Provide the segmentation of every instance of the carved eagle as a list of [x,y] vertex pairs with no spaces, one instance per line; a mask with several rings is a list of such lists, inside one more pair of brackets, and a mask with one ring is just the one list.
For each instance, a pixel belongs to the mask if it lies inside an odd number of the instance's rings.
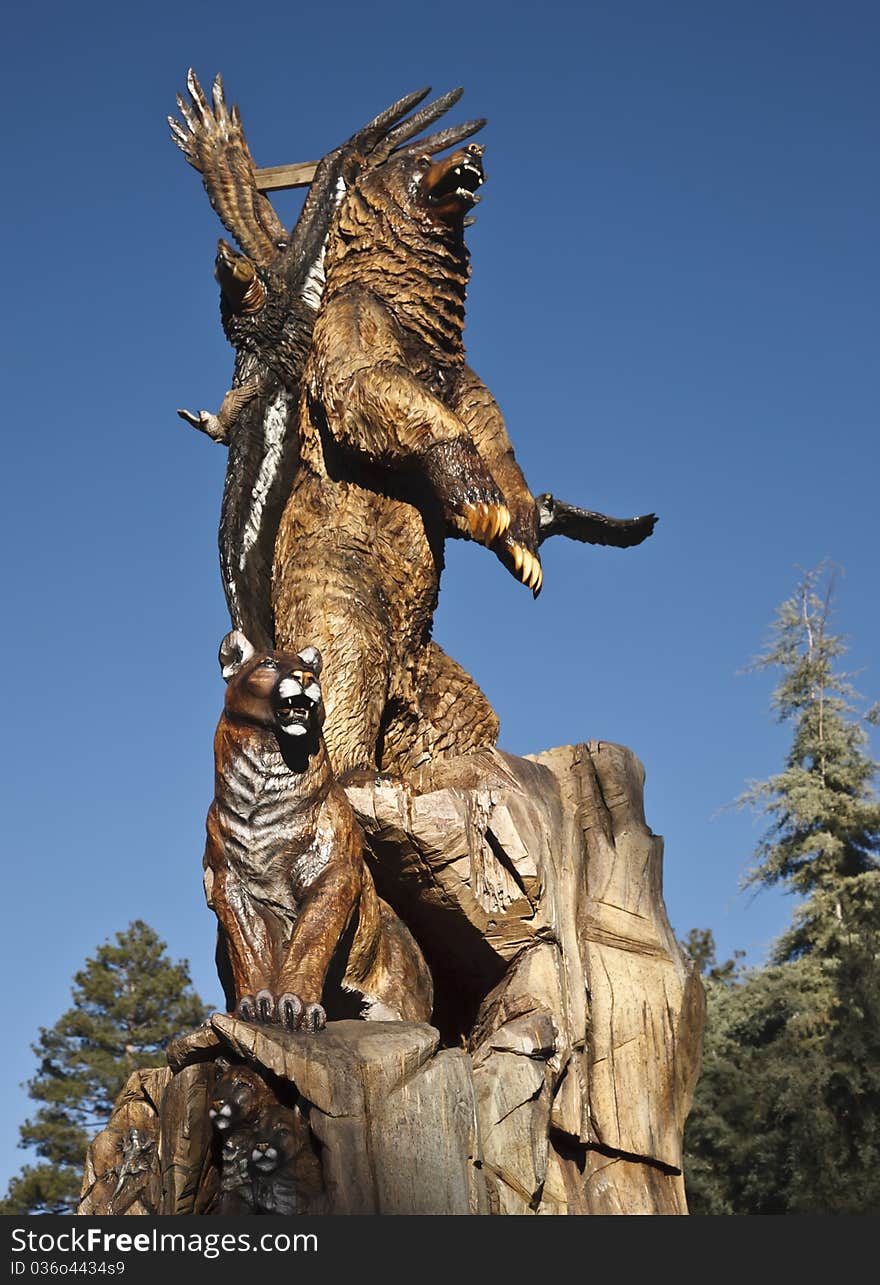
[[[228,107],[221,76],[214,79],[210,103],[192,68],[186,77],[189,100],[176,96],[181,120],[168,116],[172,139],[201,176],[212,207],[243,253],[221,241],[216,262],[224,330],[237,352],[232,383],[218,413],[179,411],[180,416],[229,448],[219,531],[221,572],[232,624],[265,650],[275,642],[271,610],[271,567],[276,533],[298,459],[298,440],[294,425],[300,380],[324,284],[323,257],[327,235],[342,195],[363,170],[377,166],[440,118],[462,96],[459,88],[414,111],[430,92],[427,88],[401,98],[320,161],[295,228],[289,233],[258,186],[256,168],[236,106]],[[425,151],[439,151],[474,133],[484,122],[472,121],[425,138],[421,145]]]
[[612,517],[595,511],[583,509],[558,500],[552,495],[546,493],[539,496],[536,501],[538,516],[538,537],[539,543],[554,535],[561,535],[578,542],[623,548],[638,545],[652,534],[658,518],[654,513],[626,519]]

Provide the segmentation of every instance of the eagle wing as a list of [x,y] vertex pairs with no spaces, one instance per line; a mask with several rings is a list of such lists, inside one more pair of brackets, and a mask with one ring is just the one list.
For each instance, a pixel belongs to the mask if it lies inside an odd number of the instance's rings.
[[411,140],[447,112],[461,98],[462,88],[457,88],[414,111],[431,90],[424,88],[399,99],[323,158],[318,165],[303,207],[283,256],[282,272],[295,292],[316,307],[323,281],[322,268],[323,249],[334,216],[346,191],[361,173],[382,163],[396,150],[408,144],[431,152],[441,150],[479,130],[485,121],[473,121],[428,137],[415,144]]
[[[263,377],[259,391],[245,402],[229,435],[229,447],[218,537],[222,580],[233,627],[242,630],[258,649],[271,649],[274,634],[271,601],[272,561],[276,534],[299,459],[299,439],[295,415],[296,397],[270,372]],[[252,372],[252,356],[246,353],[237,360],[237,378],[243,379]]]
[[[281,222],[267,197],[258,190],[255,164],[245,137],[237,106],[228,107],[221,75],[215,76],[210,104],[193,69],[186,74],[190,103],[180,94],[176,95],[181,120],[168,116],[172,139],[201,176],[212,207],[244,253],[260,266],[269,266],[282,255],[285,275],[301,288],[320,251],[343,191],[364,168],[378,164],[440,118],[462,95],[459,87],[414,112],[430,91],[426,87],[396,101],[320,161],[292,237]],[[437,150],[452,143],[442,138],[466,137],[484,122],[470,122],[440,137],[425,140],[425,149]]]
[[288,233],[267,198],[258,191],[254,162],[243,131],[238,107],[227,108],[222,79],[219,73],[213,83],[211,104],[191,68],[187,75],[187,87],[191,102],[178,93],[177,102],[183,124],[172,116],[168,117],[172,138],[190,164],[200,173],[211,204],[224,226],[235,239],[244,253],[261,266],[268,266],[288,240]]
[[551,536],[560,535],[581,542],[622,548],[638,545],[651,535],[658,519],[654,513],[627,519],[615,518],[593,511],[582,509],[558,500],[550,494],[538,496],[539,544]]

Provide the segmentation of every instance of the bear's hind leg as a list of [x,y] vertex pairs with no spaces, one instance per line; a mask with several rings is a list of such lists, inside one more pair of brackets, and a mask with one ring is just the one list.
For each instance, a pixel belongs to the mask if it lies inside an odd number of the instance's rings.
[[420,692],[413,704],[396,712],[388,722],[384,732],[381,770],[404,778],[416,768],[432,759],[452,757],[495,746],[499,730],[499,720],[486,697],[471,676],[433,641],[427,644],[425,673]]

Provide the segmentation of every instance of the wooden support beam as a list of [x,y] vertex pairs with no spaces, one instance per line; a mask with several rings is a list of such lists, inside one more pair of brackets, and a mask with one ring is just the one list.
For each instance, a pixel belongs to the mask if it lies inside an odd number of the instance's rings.
[[318,162],[305,162],[281,166],[256,169],[257,188],[261,192],[292,189],[309,185],[314,177]]

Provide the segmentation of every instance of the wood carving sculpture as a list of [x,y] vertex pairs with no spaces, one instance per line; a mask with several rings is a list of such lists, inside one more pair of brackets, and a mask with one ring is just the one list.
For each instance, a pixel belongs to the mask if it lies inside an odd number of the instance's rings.
[[320,1030],[330,1015],[421,1021],[430,1016],[432,1001],[431,977],[411,934],[377,894],[362,857],[362,836],[342,787],[335,781],[321,733],[324,715],[320,680],[321,657],[313,646],[294,653],[258,653],[244,635],[234,630],[221,643],[220,663],[227,686],[225,705],[215,737],[215,796],[208,814],[204,864],[206,896],[219,921],[218,965],[230,1010],[247,1020],[278,1023],[291,1029]]
[[264,1079],[248,1066],[231,1062],[228,1058],[215,1058],[215,1065],[218,1075],[208,1113],[214,1127],[221,1136],[231,1134],[245,1124],[252,1124],[262,1108],[275,1104],[276,1100]]
[[[263,649],[273,646],[270,581],[275,535],[298,459],[295,415],[301,376],[322,291],[324,242],[341,196],[363,167],[379,164],[396,149],[439,118],[462,94],[456,89],[404,119],[427,95],[427,88],[400,99],[321,161],[292,234],[282,225],[268,199],[258,190],[255,167],[236,107],[227,108],[221,77],[215,79],[210,105],[192,69],[186,80],[191,102],[178,95],[178,107],[184,123],[168,117],[173,139],[192,166],[201,173],[211,204],[244,253],[240,254],[221,239],[214,268],[221,290],[221,317],[226,335],[237,352],[233,380],[218,413],[179,411],[183,418],[229,448],[219,533],[221,572],[232,623]],[[442,148],[468,136],[483,122],[474,122],[422,141],[421,147]]]
[[143,1136],[140,1130],[132,1126],[127,1132],[122,1147],[122,1155],[117,1170],[117,1182],[108,1202],[108,1214],[123,1215],[133,1202],[144,1195],[143,1189],[147,1182],[153,1165],[156,1148],[154,1139]]
[[[180,414],[229,451],[220,527],[221,568],[233,628],[219,648],[227,695],[215,738],[215,786],[204,857],[205,895],[218,920],[217,962],[229,1009],[168,1044],[168,1065],[130,1075],[107,1126],[88,1149],[81,1214],[482,1214],[686,1213],[681,1137],[697,1074],[703,1013],[699,979],[677,944],[661,900],[662,843],[644,821],[642,767],[626,748],[592,741],[518,759],[494,749],[499,721],[477,685],[430,638],[447,538],[481,542],[537,596],[543,576],[538,548],[551,535],[625,548],[653,532],[655,515],[620,520],[532,493],[517,463],[498,404],[466,362],[462,336],[469,263],[463,232],[483,181],[482,147],[464,143],[483,121],[413,139],[457,101],[459,90],[419,108],[427,91],[402,98],[318,164],[256,172],[236,108],[228,110],[219,76],[210,105],[192,71],[172,136],[204,180],[211,202],[239,249],[221,240],[216,260],[224,329],[237,354],[233,381],[217,413]],[[288,234],[260,189],[299,184],[315,177],[296,228]]]
[[[464,140],[485,122],[472,121],[404,146],[458,100],[458,89],[403,120],[428,91],[402,98],[320,163],[300,218],[290,238],[260,190],[237,108],[227,110],[221,78],[215,79],[212,107],[191,70],[187,79],[191,103],[177,97],[184,125],[169,117],[174,140],[203,178],[211,203],[246,254],[221,241],[216,261],[224,328],[237,353],[235,377],[218,414],[181,412],[182,416],[230,448],[220,525],[221,567],[232,623],[263,649],[304,636],[285,613],[304,587],[304,614],[322,616],[319,599],[356,603],[358,617],[395,620],[396,636],[387,647],[371,647],[367,636],[337,650],[338,618],[326,623],[323,646],[335,655],[327,734],[335,768],[375,764],[401,773],[418,762],[496,743],[498,718],[471,678],[429,639],[445,536],[468,536],[490,544],[507,567],[538,592],[542,577],[537,545],[553,533],[595,543],[633,544],[651,534],[653,515],[625,522],[559,505],[567,514],[565,525],[549,520],[547,506],[537,508],[515,460],[500,411],[488,391],[465,363],[461,341],[467,264],[461,226],[482,179],[479,149],[435,163],[432,155]],[[405,381],[396,383],[397,398],[418,392],[422,399],[405,411],[410,418],[427,404],[435,415],[433,448],[417,467],[386,424],[402,407],[389,404],[366,431],[348,423],[335,441],[318,443],[308,409],[295,408],[303,367],[324,284],[327,237],[339,204],[362,171],[379,175],[345,200],[349,232],[331,236],[340,265],[334,293],[358,291],[402,331]],[[364,577],[326,566],[286,582],[291,547],[301,548],[294,497],[281,550],[276,628],[269,589],[272,548],[282,509],[296,477],[303,427],[340,536],[336,564],[350,553],[367,567]],[[414,563],[403,557],[402,606],[397,611],[394,566],[378,571],[367,565],[399,538],[385,491],[424,511],[402,524],[413,529],[427,515],[425,534],[406,532],[417,547]],[[345,356],[331,321],[322,326],[328,393],[346,381]],[[328,494],[337,484],[355,486],[384,512],[366,520],[341,497]],[[400,194],[400,180],[430,172],[431,208]],[[386,693],[375,692],[376,660],[393,666]],[[363,540],[380,529],[387,537],[368,551]],[[429,581],[423,595],[409,583],[413,564],[417,580]],[[369,686],[368,711],[351,688]],[[336,460],[322,458],[326,446],[345,463],[336,474]],[[306,529],[317,515],[314,511],[302,516]],[[361,313],[369,332],[369,307]]]
[[[495,744],[498,719],[474,682],[430,638],[447,536],[464,536],[488,545],[509,569],[537,593],[541,585],[539,508],[521,474],[497,403],[465,361],[462,333],[469,266],[463,226],[483,181],[482,148],[474,144],[440,160],[411,146],[360,177],[347,192],[327,240],[325,292],[303,381],[300,405],[300,463],[279,531],[274,572],[275,636],[282,647],[303,636],[314,637],[329,662],[327,741],[337,771],[372,765],[404,775],[420,762]],[[650,532],[654,518],[641,519],[641,538]],[[554,533],[549,519],[542,535]]]
[[[497,718],[475,683],[430,641],[446,535],[460,533],[505,553],[537,585],[535,503],[515,462],[499,415],[473,413],[495,404],[464,364],[462,334],[468,266],[463,227],[482,178],[481,149],[474,145],[437,161],[414,145],[358,179],[345,196],[327,241],[325,292],[304,377],[300,406],[301,461],[279,531],[274,572],[274,610],[278,645],[287,646],[293,637],[315,636],[329,667],[327,741],[336,771],[371,765],[401,773],[443,745],[447,752],[464,752],[497,739]],[[505,493],[470,432],[473,420],[492,464],[508,488]]]

